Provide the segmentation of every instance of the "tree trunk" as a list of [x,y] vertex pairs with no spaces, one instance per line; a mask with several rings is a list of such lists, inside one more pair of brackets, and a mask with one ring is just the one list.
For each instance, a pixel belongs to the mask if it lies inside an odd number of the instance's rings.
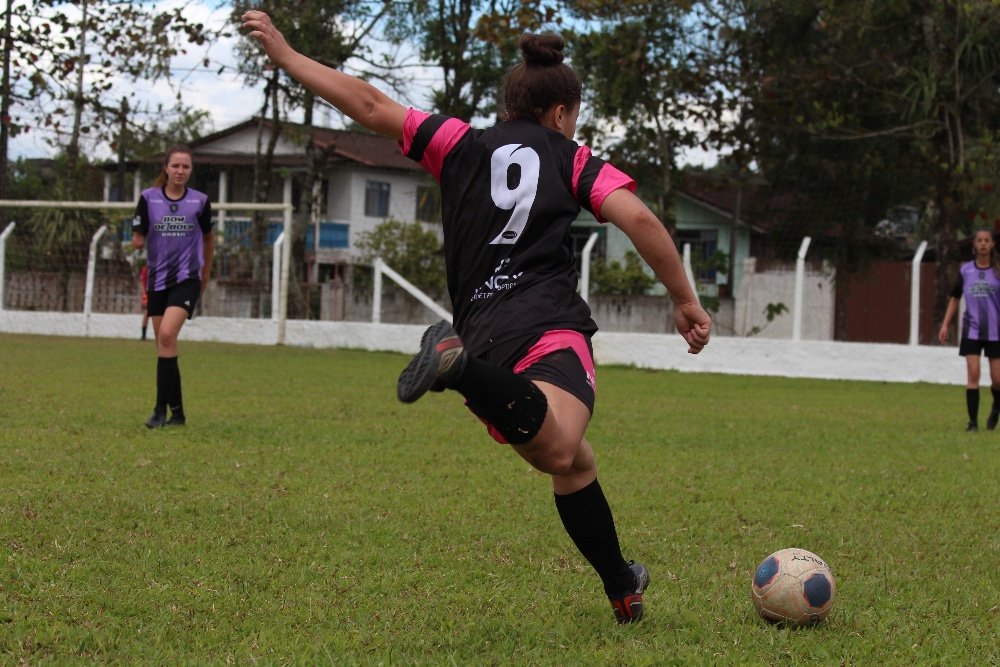
[[[77,79],[73,97],[74,113],[70,141],[66,151],[67,157],[67,183],[73,183],[76,181],[70,177],[78,172],[80,151],[80,137],[82,125],[82,115],[84,104],[84,73],[86,65],[86,48],[88,25],[88,0],[81,0],[80,4],[82,13],[80,27],[79,54],[76,64]],[[72,189],[70,193],[71,198],[75,196]]]
[[[275,68],[265,91],[265,98],[258,125],[257,148],[254,167],[253,199],[254,203],[267,203],[270,193],[274,152],[282,128],[278,100],[278,79],[281,72]],[[257,318],[261,317],[260,307],[270,283],[270,255],[267,243],[268,214],[255,211],[252,226],[253,243],[251,285],[251,317]],[[269,136],[266,148],[262,151],[263,135],[268,108],[270,108],[272,119],[272,130]],[[271,304],[272,311],[277,308],[277,304]]]

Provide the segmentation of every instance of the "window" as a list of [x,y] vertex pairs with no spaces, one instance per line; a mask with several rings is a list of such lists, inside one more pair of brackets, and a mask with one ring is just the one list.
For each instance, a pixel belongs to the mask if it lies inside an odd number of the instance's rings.
[[389,214],[389,206],[390,184],[385,182],[371,181],[366,181],[365,200],[365,216],[370,217],[386,218]]
[[678,229],[676,233],[676,244],[679,252],[683,252],[683,246],[689,243],[691,247],[691,264],[697,280],[715,283],[717,266],[719,258],[716,254],[718,247],[718,230],[712,229],[705,229],[701,230],[695,229],[682,230]]
[[441,222],[441,200],[440,189],[436,186],[418,186],[416,192],[416,207],[415,220],[423,222],[433,222],[437,223]]

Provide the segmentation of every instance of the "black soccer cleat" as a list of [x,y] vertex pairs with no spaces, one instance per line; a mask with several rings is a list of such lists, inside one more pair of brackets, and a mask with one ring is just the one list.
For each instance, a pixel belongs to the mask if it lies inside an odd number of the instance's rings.
[[609,596],[616,620],[620,624],[626,624],[638,622],[642,619],[644,611],[643,594],[649,583],[649,573],[645,566],[630,560],[629,567],[635,578],[635,589],[618,596]]
[[967,425],[967,426],[965,430],[967,432],[977,432],[978,430],[978,426],[977,422],[973,421],[970,421]]
[[397,396],[403,403],[411,403],[417,400],[429,390],[440,392],[447,388],[461,375],[466,363],[466,356],[463,343],[448,321],[443,320],[428,328],[422,336],[420,350],[401,373],[397,385]]
[[1000,420],[1000,408],[994,408],[990,413],[987,419],[986,424],[986,428],[991,431],[995,429],[997,425]]
[[165,422],[164,427],[182,427],[186,425],[186,419],[184,414],[173,413],[170,418],[170,419]]
[[165,411],[160,408],[155,408],[152,414],[145,422],[145,426],[149,429],[159,428],[165,426],[167,423],[166,415]]

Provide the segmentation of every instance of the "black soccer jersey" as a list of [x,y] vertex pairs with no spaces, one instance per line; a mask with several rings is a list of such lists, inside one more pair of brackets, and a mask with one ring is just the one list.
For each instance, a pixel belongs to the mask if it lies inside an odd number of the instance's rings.
[[409,109],[400,142],[403,153],[426,168],[441,184],[444,240],[448,287],[453,309],[454,325],[470,353],[477,355],[496,344],[557,329],[573,329],[589,335],[598,330],[587,304],[576,292],[578,277],[569,228],[583,206],[603,222],[599,209],[610,192],[622,187],[635,190],[634,180],[560,133],[529,121],[507,121],[486,130],[475,130],[459,119]]

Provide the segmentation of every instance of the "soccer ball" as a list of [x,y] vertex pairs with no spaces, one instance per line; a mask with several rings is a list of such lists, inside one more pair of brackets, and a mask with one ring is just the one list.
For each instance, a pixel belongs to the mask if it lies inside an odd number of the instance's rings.
[[807,550],[796,548],[787,548],[773,553],[760,563],[754,573],[751,590],[753,604],[759,615],[767,621],[794,627],[818,623],[828,615],[835,599],[835,582],[829,566],[817,555]]

